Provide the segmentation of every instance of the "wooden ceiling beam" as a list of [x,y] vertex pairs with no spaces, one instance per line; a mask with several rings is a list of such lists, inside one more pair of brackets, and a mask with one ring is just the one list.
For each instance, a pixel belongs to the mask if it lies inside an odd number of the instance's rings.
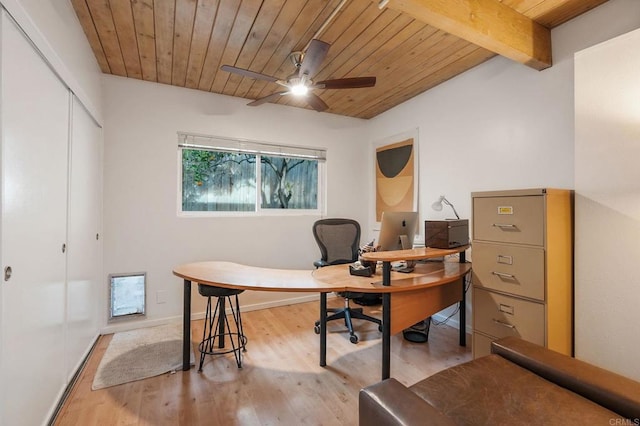
[[[511,8],[496,0],[389,0],[385,7],[407,14],[415,19],[440,29],[486,49],[538,70],[550,67],[552,63],[551,37],[549,29]],[[380,0],[372,0],[376,3],[380,4]]]

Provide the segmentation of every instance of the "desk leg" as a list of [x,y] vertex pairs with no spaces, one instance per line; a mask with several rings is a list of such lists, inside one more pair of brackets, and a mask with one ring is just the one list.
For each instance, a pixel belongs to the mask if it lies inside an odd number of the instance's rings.
[[[466,346],[466,297],[465,286],[466,276],[463,276],[461,280],[462,282],[462,298],[460,302],[459,315],[459,346]],[[461,251],[459,257],[459,263],[466,263],[466,258],[465,251]]]
[[[383,308],[382,317],[382,380],[388,379],[390,376],[390,353],[391,335],[390,331],[391,305],[391,293],[385,292],[382,296],[382,304]],[[389,286],[391,282],[391,263],[386,260],[383,264],[383,286]]]
[[183,363],[182,370],[187,372],[190,368],[191,338],[191,288],[191,281],[186,279],[184,281],[183,306]]
[[466,305],[465,282],[465,277],[462,277],[462,298],[460,302],[459,313],[459,346],[466,346]]
[[326,366],[326,328],[327,320],[326,322],[327,314],[327,293],[323,291],[320,295],[320,366]]

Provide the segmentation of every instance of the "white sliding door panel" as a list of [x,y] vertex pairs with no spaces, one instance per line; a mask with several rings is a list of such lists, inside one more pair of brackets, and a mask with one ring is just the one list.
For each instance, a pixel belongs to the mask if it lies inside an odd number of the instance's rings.
[[[0,380],[4,380],[4,370],[5,370],[3,357],[4,339],[4,313],[3,285],[7,277],[3,256],[2,238],[3,234],[1,215],[2,206],[4,205],[4,176],[2,160],[2,153],[3,149],[1,120],[3,107],[1,94],[2,76],[2,50],[4,47],[2,41],[3,26],[5,25],[5,11],[0,8],[0,266],[2,269],[3,278],[0,282]],[[7,390],[4,385],[0,381],[0,426],[4,425],[3,419],[5,418],[4,407],[6,398],[5,397]]]
[[102,132],[76,98],[73,96],[72,113],[70,168],[67,279],[67,357],[66,375],[71,378],[85,354],[90,348],[99,331],[100,319],[106,317],[106,308],[99,302],[106,297],[106,279],[101,279],[102,261],[102,237],[101,233],[102,211]]
[[67,174],[68,153],[69,92],[47,66],[13,22],[2,13],[1,56],[2,202],[2,267],[12,267],[12,277],[7,281],[2,281],[2,343],[0,351],[2,362],[0,381],[3,391],[2,403],[3,425],[23,425],[42,424],[46,421],[66,382],[64,373],[65,255],[62,248],[66,238]]

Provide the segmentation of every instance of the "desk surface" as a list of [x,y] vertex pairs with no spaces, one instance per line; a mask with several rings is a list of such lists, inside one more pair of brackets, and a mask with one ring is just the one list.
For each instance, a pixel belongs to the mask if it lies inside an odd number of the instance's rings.
[[382,268],[377,268],[376,274],[370,277],[362,277],[354,276],[349,273],[348,265],[337,265],[324,267],[313,271],[313,277],[318,281],[340,287],[340,291],[350,291],[366,293],[394,293],[412,291],[445,284],[459,279],[471,270],[471,265],[467,263],[449,262],[428,262],[416,264],[413,272],[405,273],[391,271],[391,286],[383,286]]
[[392,262],[406,260],[418,260],[438,258],[459,253],[466,251],[470,246],[467,245],[449,249],[445,249],[426,247],[402,250],[371,252],[363,253],[362,256],[363,260],[372,261],[387,261]]
[[322,284],[314,279],[311,270],[293,270],[255,267],[236,263],[220,261],[205,261],[180,265],[173,270],[174,275],[197,283],[221,287],[263,291],[310,292],[337,291],[333,288],[341,289],[329,284]]
[[392,272],[392,286],[382,286],[381,267],[372,277],[362,277],[350,275],[347,265],[335,265],[313,270],[295,270],[264,268],[249,266],[230,262],[208,261],[187,264],[176,267],[173,272],[178,277],[202,284],[230,288],[240,288],[248,290],[299,292],[336,292],[349,291],[369,293],[391,293],[416,290],[455,281],[468,272],[471,267],[469,263],[443,262],[418,263],[414,271],[409,273]]

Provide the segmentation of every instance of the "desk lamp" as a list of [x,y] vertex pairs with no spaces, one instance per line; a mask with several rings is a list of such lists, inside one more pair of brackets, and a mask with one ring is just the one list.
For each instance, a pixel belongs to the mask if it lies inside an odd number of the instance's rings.
[[451,207],[457,219],[461,219],[460,218],[452,203],[447,200],[444,195],[440,195],[440,196],[437,201],[434,202],[431,206],[433,210],[438,211],[442,211],[443,207],[443,203]]

